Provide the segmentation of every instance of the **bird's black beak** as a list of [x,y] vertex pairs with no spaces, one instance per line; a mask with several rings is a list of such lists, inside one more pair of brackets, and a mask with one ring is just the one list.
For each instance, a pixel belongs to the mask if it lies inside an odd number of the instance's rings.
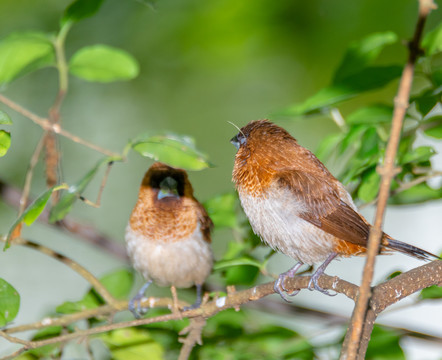
[[239,150],[240,144],[239,140],[238,139],[237,135],[236,135],[230,140],[230,144],[231,142],[237,149],[238,150]]
[[169,177],[164,178],[160,184],[160,188],[158,194],[158,200],[160,200],[167,197],[172,197],[179,198],[179,197],[177,189],[177,184],[176,180],[168,176]]

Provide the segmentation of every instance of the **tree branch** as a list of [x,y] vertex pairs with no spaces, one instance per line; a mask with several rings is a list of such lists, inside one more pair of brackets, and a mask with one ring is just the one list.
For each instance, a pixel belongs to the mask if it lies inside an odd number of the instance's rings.
[[50,132],[61,135],[73,141],[105,155],[115,157],[119,157],[123,158],[122,155],[100,147],[81,138],[61,128],[60,124],[52,124],[48,119],[39,117],[39,116],[29,111],[20,105],[0,94],[0,102],[1,102],[13,110],[26,117],[31,120],[38,125],[43,129]]
[[427,16],[435,6],[432,0],[419,0],[419,15],[414,35],[409,47],[409,56],[401,77],[398,92],[395,101],[390,138],[387,146],[385,160],[383,166],[377,169],[381,176],[381,181],[374,225],[371,229],[368,241],[367,256],[359,296],[354,309],[351,323],[348,330],[342,348],[340,360],[352,360],[358,358],[363,359],[365,356],[367,342],[361,342],[362,332],[365,323],[365,329],[364,338],[370,337],[367,332],[371,333],[372,326],[375,319],[370,318],[369,325],[366,320],[367,308],[371,293],[370,287],[373,276],[375,259],[378,254],[382,233],[382,229],[383,218],[389,195],[391,182],[396,173],[395,164],[395,160],[403,122],[408,106],[414,71],[415,62],[420,54],[420,41]]
[[[22,352],[33,348],[37,348],[45,345],[68,341],[74,339],[117,329],[185,318],[202,318],[206,319],[215,315],[219,312],[229,308],[236,308],[243,304],[255,301],[274,293],[274,282],[269,282],[245,290],[234,292],[228,292],[228,295],[203,304],[200,308],[151,318],[147,318],[100,326],[38,341],[27,341],[10,336],[7,334],[34,329],[40,329],[48,326],[59,325],[66,325],[79,320],[95,317],[100,315],[113,314],[119,311],[126,310],[128,305],[127,301],[119,301],[93,309],[86,310],[78,313],[65,315],[58,318],[47,318],[37,323],[19,326],[0,331],[0,335],[11,342],[23,344]],[[435,261],[402,274],[374,288],[373,301],[381,301],[373,304],[379,309],[383,309],[408,295],[425,287],[442,283],[442,261]],[[319,280],[319,284],[323,289],[333,290],[346,296],[355,301],[358,293],[358,287],[337,277],[333,277],[323,274]],[[311,276],[297,276],[287,280],[285,284],[289,292],[297,289],[307,289]],[[172,299],[150,297],[143,300],[141,305],[146,308],[161,307],[166,306],[172,310],[173,304]],[[382,300],[386,294],[397,294],[398,290],[404,292],[399,296],[388,296],[386,301]],[[0,360],[13,359],[12,355],[0,359]],[[180,307],[188,304],[180,302]],[[19,353],[15,352],[14,357]]]

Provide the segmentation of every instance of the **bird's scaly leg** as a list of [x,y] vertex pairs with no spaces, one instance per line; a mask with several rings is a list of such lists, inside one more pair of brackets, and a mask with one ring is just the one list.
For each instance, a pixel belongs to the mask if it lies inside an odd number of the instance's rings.
[[337,293],[333,294],[330,294],[329,291],[322,288],[318,285],[318,281],[319,277],[323,274],[326,268],[329,264],[337,255],[336,253],[331,253],[324,262],[324,263],[320,265],[316,271],[311,277],[308,287],[310,291],[316,290],[320,291],[320,292],[329,296],[333,296],[337,295]]
[[291,278],[295,276],[295,275],[298,270],[303,264],[302,262],[299,262],[293,266],[290,270],[279,275],[278,279],[275,281],[274,286],[274,291],[280,295],[283,300],[290,303],[292,301],[286,296],[294,296],[298,294],[300,290],[298,289],[286,294],[287,290],[284,285],[284,283],[287,278]]
[[[141,308],[141,301],[144,296],[145,292],[149,286],[152,282],[151,280],[150,280],[145,283],[134,297],[129,301],[129,305],[128,307],[130,311],[131,311],[135,318],[139,319],[144,314],[148,311],[144,308]],[[138,304],[136,305],[137,309],[135,309],[135,304]]]

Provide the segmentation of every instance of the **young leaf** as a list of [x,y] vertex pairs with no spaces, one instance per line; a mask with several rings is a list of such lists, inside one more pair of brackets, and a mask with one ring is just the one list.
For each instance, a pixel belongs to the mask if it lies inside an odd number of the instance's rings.
[[396,360],[405,360],[405,356],[403,351],[400,345],[401,336],[398,332],[394,330],[390,330],[380,326],[374,325],[373,331],[371,335],[371,339],[368,346],[365,359],[370,360],[389,360],[387,359]]
[[395,43],[397,40],[397,35],[392,32],[385,32],[383,33],[374,33],[359,41],[354,42],[349,46],[345,55],[334,76],[334,83],[338,83],[347,77],[360,71],[374,61],[378,56],[381,50],[386,46]]
[[442,189],[434,189],[430,187],[425,183],[422,183],[401,192],[395,195],[390,198],[390,202],[393,204],[415,204],[423,202],[430,200],[436,200],[442,198]]
[[160,161],[169,164],[170,166],[189,170],[200,170],[210,166],[206,156],[196,149],[194,143],[193,139],[186,136],[182,136],[171,134],[164,135],[158,135],[136,140],[132,145],[133,149],[138,152],[143,156],[151,158],[156,161]]
[[434,29],[425,35],[425,36],[422,41],[422,46],[426,51],[426,56],[430,56],[442,51],[442,23],[438,23],[440,24]]
[[403,156],[401,160],[401,164],[414,163],[418,163],[427,161],[436,153],[434,149],[432,147],[428,146],[420,146],[408,152]]
[[93,82],[101,82],[103,83],[122,80],[129,80],[135,78],[139,72],[139,66],[136,60],[130,54],[123,50],[103,45],[94,45],[96,46],[84,47],[74,54],[70,61],[69,68],[71,73],[76,76],[85,80]]
[[62,314],[70,314],[86,310],[95,308],[99,306],[100,302],[96,295],[90,291],[80,300],[72,302],[68,301],[56,307],[56,312]]
[[68,6],[63,15],[61,22],[62,26],[68,22],[77,22],[85,18],[93,16],[99,9],[103,2],[103,0],[76,0]]
[[9,246],[9,242],[14,231],[23,221],[29,227],[40,215],[44,209],[52,193],[57,190],[57,187],[52,187],[44,192],[33,201],[26,209],[21,216],[19,216],[11,227],[8,233],[7,240],[4,249],[7,249]]
[[263,266],[262,265],[261,263],[255,259],[249,256],[241,256],[243,257],[227,260],[222,260],[215,263],[213,267],[213,270],[219,270],[227,268],[234,266],[245,265],[247,265],[255,267],[259,269]]
[[217,196],[205,202],[204,206],[206,209],[216,228],[227,227],[235,229],[239,227],[237,218],[236,209],[238,205],[238,199],[235,193],[231,192],[225,194]]
[[37,32],[28,32],[24,33],[18,33],[12,34],[0,41],[0,85],[9,83],[13,80],[21,75],[34,71],[34,70],[54,64],[55,55],[53,46],[49,38],[46,34]]
[[5,156],[11,144],[11,136],[9,132],[2,130],[0,130],[0,157]]
[[71,210],[74,203],[90,182],[93,178],[101,166],[113,160],[114,159],[110,157],[102,160],[98,162],[96,166],[92,169],[81,179],[75,184],[69,187],[67,191],[61,198],[57,204],[52,208],[50,213],[49,220],[51,222],[55,222],[63,219]]
[[331,134],[327,136],[322,140],[317,149],[315,152],[315,154],[322,162],[326,162],[339,145],[343,138],[343,133],[338,133],[340,134]]
[[365,202],[369,202],[373,200],[376,196],[378,192],[380,183],[380,177],[376,170],[374,169],[363,175],[362,179],[361,184],[358,190],[358,196],[361,200]]
[[114,298],[119,299],[125,299],[129,294],[131,290],[133,285],[134,277],[133,273],[125,269],[120,269],[104,276],[100,280],[100,281]]
[[343,79],[339,82],[337,82],[330,86],[322,89],[317,93],[300,104],[297,104],[287,109],[283,114],[295,116],[314,112],[352,98],[363,92],[381,88],[400,76],[402,69],[400,66],[374,66],[372,67],[367,67],[358,72]]
[[441,299],[442,297],[442,287],[440,286],[434,285],[432,286],[431,286],[422,290],[420,294],[420,297],[422,300],[427,299]]
[[108,346],[114,360],[141,360],[145,359],[156,360],[160,360],[164,358],[164,350],[162,346],[151,337],[150,333],[146,329],[134,328],[124,328],[100,335],[100,339]]
[[424,133],[428,136],[438,139],[442,139],[442,124],[438,125],[440,126],[437,126],[424,130]]
[[0,111],[0,125],[12,125],[12,121],[8,114],[1,110]]
[[13,320],[16,316],[19,310],[20,304],[20,296],[15,288],[6,281],[0,277],[0,328],[5,326],[9,322]]
[[393,109],[391,106],[385,105],[373,105],[369,106],[360,108],[346,117],[347,124],[352,125],[358,125],[362,124],[369,125],[373,125],[385,123],[390,123],[392,119]]

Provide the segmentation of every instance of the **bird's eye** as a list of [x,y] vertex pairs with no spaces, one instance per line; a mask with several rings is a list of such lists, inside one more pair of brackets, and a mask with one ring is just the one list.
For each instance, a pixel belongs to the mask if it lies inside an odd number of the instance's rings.
[[239,151],[240,146],[244,144],[246,141],[246,140],[242,133],[239,133],[233,137],[230,141]]

